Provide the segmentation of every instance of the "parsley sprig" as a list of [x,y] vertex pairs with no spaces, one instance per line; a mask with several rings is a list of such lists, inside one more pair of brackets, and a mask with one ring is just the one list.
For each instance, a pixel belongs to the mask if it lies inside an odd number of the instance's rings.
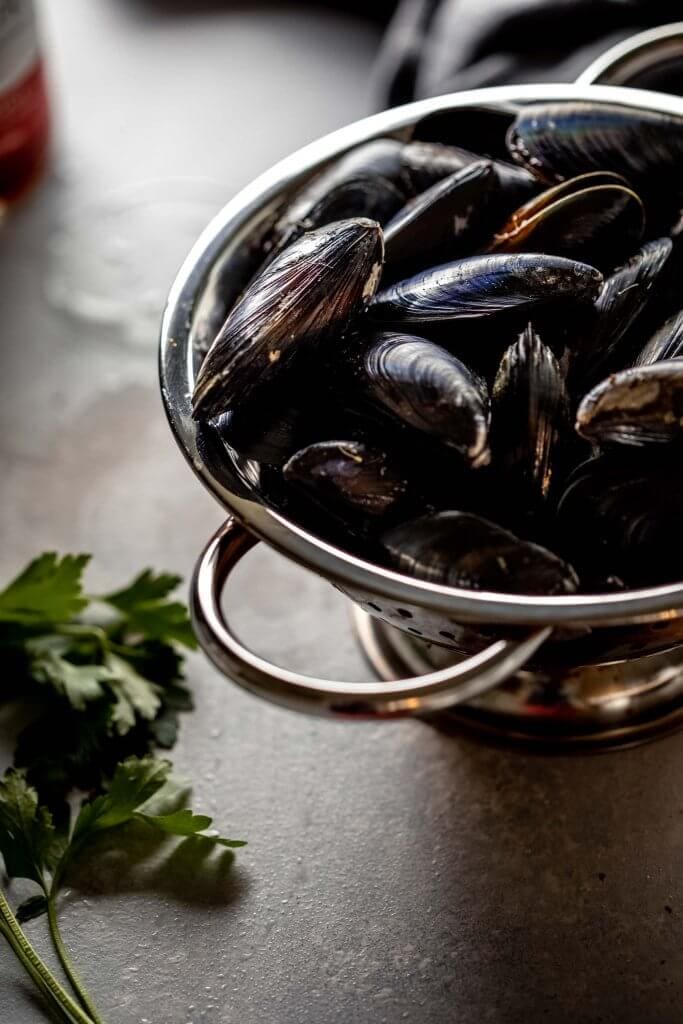
[[0,699],[32,699],[44,712],[19,736],[17,763],[28,768],[29,779],[50,806],[75,786],[90,792],[127,756],[143,755],[158,746],[169,750],[176,741],[179,712],[192,709],[192,697],[183,682],[181,648],[192,649],[196,644],[184,605],[168,597],[180,582],[177,576],[144,571],[128,586],[110,594],[87,596],[81,578],[90,558],[85,555],[59,557],[49,552],[34,560],[0,595],[0,653],[4,666]]
[[[191,697],[183,682],[181,649],[196,646],[185,607],[168,597],[180,581],[175,576],[144,571],[127,587],[99,597],[85,595],[82,579],[89,557],[47,553],[32,562],[0,595],[0,656],[5,664],[0,699],[30,698],[40,710],[36,719],[20,736],[15,758],[17,765],[0,778],[0,849],[7,877],[27,879],[39,889],[14,912],[0,887],[0,932],[42,995],[53,1017],[64,1024],[102,1024],[102,1019],[69,957],[58,923],[58,894],[93,838],[109,832],[123,836],[125,825],[135,822],[158,833],[230,849],[244,845],[242,841],[224,838],[211,829],[212,818],[191,811],[179,797],[186,794],[171,777],[171,763],[156,758],[151,751],[158,746],[170,748],[176,740],[178,712],[192,707]],[[74,996],[61,984],[39,956],[20,925],[25,922],[46,913],[51,940]],[[91,794],[74,815],[68,798],[75,787]]]

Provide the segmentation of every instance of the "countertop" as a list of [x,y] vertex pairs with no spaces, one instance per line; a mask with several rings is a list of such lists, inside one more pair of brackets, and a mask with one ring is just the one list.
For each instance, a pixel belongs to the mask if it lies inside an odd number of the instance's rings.
[[[499,749],[416,722],[352,725],[302,718],[260,703],[228,683],[198,654],[187,667],[198,710],[185,717],[173,761],[224,830],[249,840],[228,876],[218,866],[187,881],[174,859],[141,873],[126,856],[108,855],[64,902],[63,927],[68,944],[108,1023],[118,1024],[293,1024],[435,1022],[678,1024],[683,1000],[683,801],[680,784],[683,734],[632,750],[595,756],[540,756]],[[143,3],[132,0],[71,0],[42,6],[55,109],[56,145],[52,173],[0,233],[2,354],[0,382],[1,579],[44,548],[93,551],[92,586],[114,587],[146,564],[188,574],[201,547],[222,514],[188,470],[170,437],[157,392],[155,326],[164,290],[193,233],[233,192],[284,154],[370,110],[369,69],[379,29],[309,5]],[[259,548],[241,566],[230,591],[236,625],[255,648],[288,666],[367,679],[343,598],[326,584]],[[1,1024],[38,1024],[44,1019],[10,953],[0,948]],[[27,926],[42,947],[42,922]]]

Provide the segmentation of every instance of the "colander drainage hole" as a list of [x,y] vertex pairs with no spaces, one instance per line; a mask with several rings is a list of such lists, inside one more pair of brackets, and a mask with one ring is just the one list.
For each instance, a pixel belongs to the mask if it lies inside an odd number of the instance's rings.
[[402,608],[397,608],[396,610],[398,614],[403,618],[408,619],[413,618],[413,614],[409,610]]

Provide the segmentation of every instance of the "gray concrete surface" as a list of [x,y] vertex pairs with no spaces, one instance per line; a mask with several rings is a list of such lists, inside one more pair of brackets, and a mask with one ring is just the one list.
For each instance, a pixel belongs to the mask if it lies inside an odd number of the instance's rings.
[[[186,718],[174,759],[223,828],[250,841],[227,879],[218,868],[189,879],[177,857],[161,856],[143,874],[129,857],[104,849],[62,911],[67,941],[109,1024],[357,1024],[521,1022],[671,1024],[680,1020],[683,991],[683,800],[680,794],[683,735],[625,753],[579,758],[526,756],[443,735],[420,723],[351,726],[304,719],[262,705],[232,687],[197,655],[188,666],[198,710]],[[133,0],[73,0],[44,6],[59,135],[53,175],[0,233],[2,578],[44,547],[95,552],[92,586],[113,586],[146,563],[186,573],[222,515],[185,467],[168,434],[157,393],[154,337],[145,335],[168,259],[184,245],[197,209],[168,220],[164,237],[153,239],[153,224],[131,212],[142,195],[171,188],[168,179],[191,178],[206,207],[222,196],[198,180],[209,179],[229,194],[278,157],[364,112],[375,30],[339,16],[256,4],[174,16]],[[288,665],[361,679],[367,673],[354,646],[343,601],[331,588],[259,549],[240,568],[231,596],[237,624],[254,647]],[[0,948],[0,1024],[39,1024],[43,1019],[9,953]],[[129,301],[99,313],[100,322],[73,315],[65,283],[75,304],[129,289]],[[123,255],[111,250],[113,222],[124,225]],[[130,281],[122,271],[140,249]],[[28,929],[42,946],[42,923]]]

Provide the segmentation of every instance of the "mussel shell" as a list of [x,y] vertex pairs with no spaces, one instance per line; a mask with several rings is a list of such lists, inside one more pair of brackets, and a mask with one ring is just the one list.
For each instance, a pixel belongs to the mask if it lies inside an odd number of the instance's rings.
[[662,325],[647,342],[636,358],[634,366],[645,366],[659,361],[683,357],[683,311],[679,311]]
[[359,513],[373,517],[384,516],[407,497],[410,485],[401,470],[386,452],[356,441],[344,440],[333,440],[312,444],[295,453],[282,468],[285,481],[304,487],[322,504],[331,507],[334,512],[347,506]]
[[[635,249],[643,237],[645,226],[645,212],[642,202],[632,190],[618,183],[601,183],[556,196],[546,193],[544,203],[541,197],[516,212],[495,236],[491,250],[497,252],[513,252],[529,250],[586,259],[600,268],[612,267]],[[563,186],[558,186],[549,193],[563,190]]]
[[644,366],[632,367],[612,375],[598,385],[584,397],[577,411],[576,429],[583,436],[594,443],[602,444],[610,442],[638,446],[655,443],[666,443],[680,437],[683,431],[683,359],[668,359]]
[[[422,142],[407,143],[402,153],[403,165],[403,186],[410,195],[421,194],[438,181],[476,163],[480,163],[482,158],[479,153],[456,146]],[[541,187],[537,178],[526,169],[506,161],[492,160],[498,186],[491,196],[491,208],[498,218],[504,217],[539,191]]]
[[489,403],[485,382],[472,373],[460,360],[433,342],[413,335],[386,333],[375,337],[362,356],[358,379],[361,390],[405,423],[453,448],[474,466],[485,464],[489,457],[488,446]]
[[389,324],[438,324],[446,321],[483,318],[510,310],[524,313],[539,305],[562,303],[590,303],[595,300],[602,284],[602,275],[594,267],[560,257],[529,253],[474,256],[436,267],[382,291],[371,302],[369,312],[373,320]]
[[440,181],[411,201],[396,214],[385,227],[385,266],[383,281],[395,280],[428,266],[463,254],[467,246],[475,247],[477,234],[485,222],[489,197],[496,179],[491,163],[481,161],[467,166],[462,170]]
[[392,528],[382,533],[381,542],[394,566],[406,574],[434,583],[475,590],[548,596],[574,593],[578,586],[578,579],[572,567],[552,553],[538,545],[522,540],[510,532],[476,515],[455,511],[447,511],[419,518]]
[[300,216],[293,221],[291,212],[275,226],[263,266],[264,269],[281,252],[308,231],[347,218],[368,218],[382,224],[389,220],[405,203],[404,193],[387,179],[379,175],[361,175],[354,178],[336,183],[313,205],[304,210],[300,209]]
[[542,190],[541,182],[533,174],[523,167],[501,160],[497,160],[492,163],[498,181],[497,204],[492,200],[491,206],[498,219],[498,223],[521,205],[529,201]]
[[613,171],[624,176],[638,190],[650,194],[663,184],[670,190],[680,193],[683,186],[679,179],[680,166],[683,161],[683,117],[676,115],[603,102],[569,101],[530,104],[522,108],[506,137],[508,148],[514,159],[551,183],[589,171]]
[[644,451],[617,449],[590,459],[577,468],[568,480],[557,510],[558,535],[563,541],[563,550],[593,577],[600,574],[615,574],[630,586],[654,585],[683,579],[683,546],[680,542],[680,525],[683,520],[683,482],[680,471],[680,459],[667,447]]
[[579,175],[538,192],[531,198],[512,212],[507,222],[497,234],[504,235],[512,234],[524,229],[525,225],[534,220],[541,213],[557,201],[591,188],[603,185],[617,185],[628,186],[625,178],[612,172],[591,172],[586,174]]
[[[330,196],[344,197],[344,188],[350,185],[351,191],[346,198],[352,198],[357,189],[365,189],[373,182],[379,181],[389,184],[401,194],[403,143],[394,139],[384,138],[370,141],[351,150],[319,172],[301,187],[280,217],[274,228],[273,241],[276,248],[280,248],[283,240],[299,229],[308,230],[320,226],[319,216],[325,213],[327,203],[340,205],[341,199],[329,199]],[[343,216],[357,215],[351,212]],[[397,207],[401,205],[399,197]]]
[[492,399],[492,445],[493,465],[501,469],[506,488],[514,498],[528,504],[530,512],[549,495],[554,471],[554,457],[560,440],[569,430],[569,401],[562,372],[553,353],[529,324],[516,343],[510,346],[504,354],[493,386]]
[[254,397],[242,401],[228,412],[214,419],[215,427],[224,442],[243,459],[253,460],[273,466],[282,466],[293,453],[307,444],[324,436],[323,403],[310,393],[311,389],[293,375],[294,380],[287,379],[287,387],[280,387],[278,381],[258,391]]
[[628,363],[633,342],[632,338],[644,313],[656,294],[663,270],[671,254],[672,242],[666,237],[647,243],[620,268],[606,278],[595,305],[596,320],[590,332],[586,335],[572,371],[572,380],[584,390],[600,379],[607,373]]
[[309,349],[331,333],[342,331],[373,294],[381,273],[383,250],[381,230],[375,222],[364,219],[349,219],[309,232],[287,249],[255,279],[234,308],[208,353],[197,376],[193,398],[194,416],[211,417],[227,410],[277,377],[296,355]]

